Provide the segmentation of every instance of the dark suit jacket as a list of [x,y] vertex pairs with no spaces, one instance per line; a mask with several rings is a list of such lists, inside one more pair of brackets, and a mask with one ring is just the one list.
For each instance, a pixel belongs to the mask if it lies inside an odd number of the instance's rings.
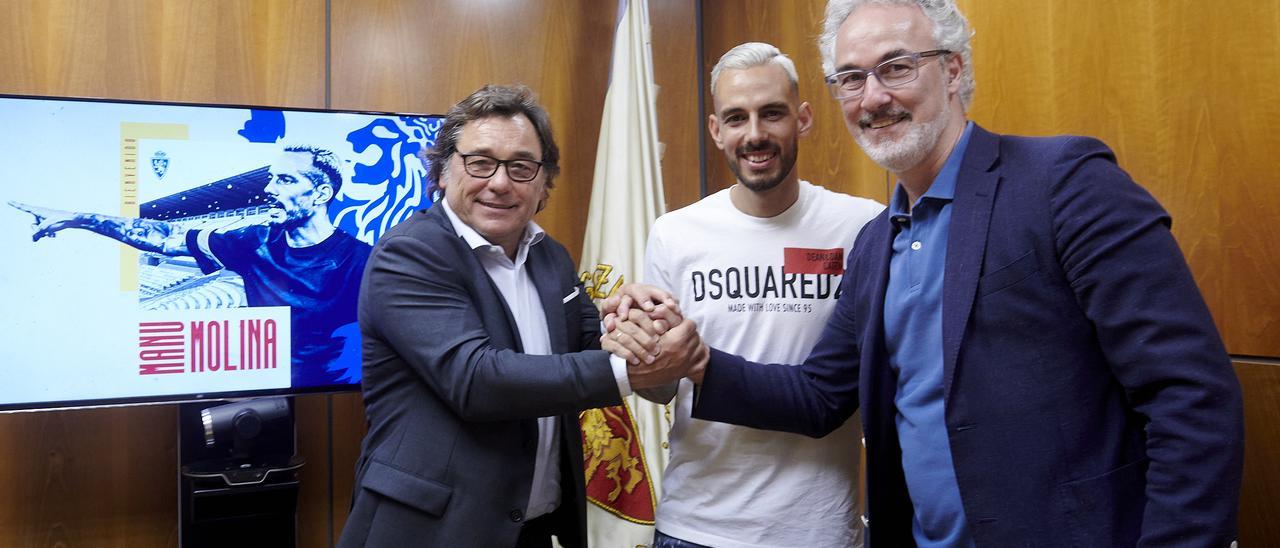
[[585,545],[585,503],[581,437],[576,412],[581,409],[619,404],[620,398],[607,353],[598,349],[599,321],[595,307],[580,286],[565,248],[547,237],[530,248],[527,264],[546,313],[553,355],[522,355],[518,331],[501,295],[467,244],[456,234],[441,207],[417,213],[385,234],[373,249],[361,287],[358,315],[364,344],[363,391],[369,428],[357,466],[353,507],[339,546],[403,547],[414,546],[502,547],[514,545],[530,495],[540,416],[560,415],[562,503],[554,516],[561,542],[569,546]]
[[[1226,546],[1235,536],[1243,444],[1242,403],[1239,385],[1209,313],[1171,233],[1167,213],[1117,166],[1112,151],[1096,140],[1076,137],[1028,138],[996,135],[975,127],[958,178],[945,265],[943,323],[945,420],[965,514],[977,546]],[[894,232],[886,212],[863,228],[849,259],[840,300],[819,342],[801,367],[768,367],[714,351],[696,402],[695,417],[821,436],[843,423],[861,402],[868,456],[869,540],[875,546],[911,546],[912,505],[904,481],[895,418],[896,377],[884,346],[883,308]]]

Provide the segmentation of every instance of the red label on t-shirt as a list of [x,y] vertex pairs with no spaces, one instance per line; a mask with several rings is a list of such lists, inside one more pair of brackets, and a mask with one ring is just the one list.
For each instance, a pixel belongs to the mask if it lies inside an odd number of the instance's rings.
[[784,273],[791,274],[823,274],[838,275],[843,274],[843,248],[822,249],[800,248],[784,248]]

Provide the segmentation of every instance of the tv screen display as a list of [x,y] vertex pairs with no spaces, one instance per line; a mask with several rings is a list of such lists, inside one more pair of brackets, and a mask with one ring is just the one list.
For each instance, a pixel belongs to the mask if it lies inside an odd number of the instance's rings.
[[439,116],[140,102],[0,95],[0,149],[5,170],[0,189],[0,344],[5,382],[0,383],[0,411],[284,394],[358,389],[361,374],[360,339],[355,309],[360,278],[372,244],[389,228],[430,203],[420,151],[433,145],[442,120]]

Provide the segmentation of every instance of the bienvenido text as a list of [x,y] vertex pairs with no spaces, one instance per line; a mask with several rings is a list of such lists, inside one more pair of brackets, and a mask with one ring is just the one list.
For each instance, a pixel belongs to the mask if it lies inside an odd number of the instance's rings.
[[139,375],[230,372],[248,370],[273,369],[277,368],[277,325],[274,319],[240,319],[242,320],[143,322],[139,323]]

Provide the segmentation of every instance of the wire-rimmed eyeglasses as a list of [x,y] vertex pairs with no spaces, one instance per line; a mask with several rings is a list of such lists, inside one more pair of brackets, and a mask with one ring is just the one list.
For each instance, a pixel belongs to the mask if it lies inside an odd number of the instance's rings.
[[491,177],[495,174],[499,166],[504,166],[509,179],[515,182],[523,183],[532,181],[538,174],[542,166],[542,162],[526,159],[499,160],[490,156],[482,154],[466,154],[458,152],[458,155],[462,161],[465,172],[470,176],[483,179]]
[[898,87],[916,80],[919,73],[918,69],[923,60],[931,57],[953,53],[949,50],[937,49],[904,55],[883,61],[871,69],[852,69],[838,72],[824,77],[832,97],[838,100],[858,98],[863,94],[868,78],[873,74],[885,87]]

